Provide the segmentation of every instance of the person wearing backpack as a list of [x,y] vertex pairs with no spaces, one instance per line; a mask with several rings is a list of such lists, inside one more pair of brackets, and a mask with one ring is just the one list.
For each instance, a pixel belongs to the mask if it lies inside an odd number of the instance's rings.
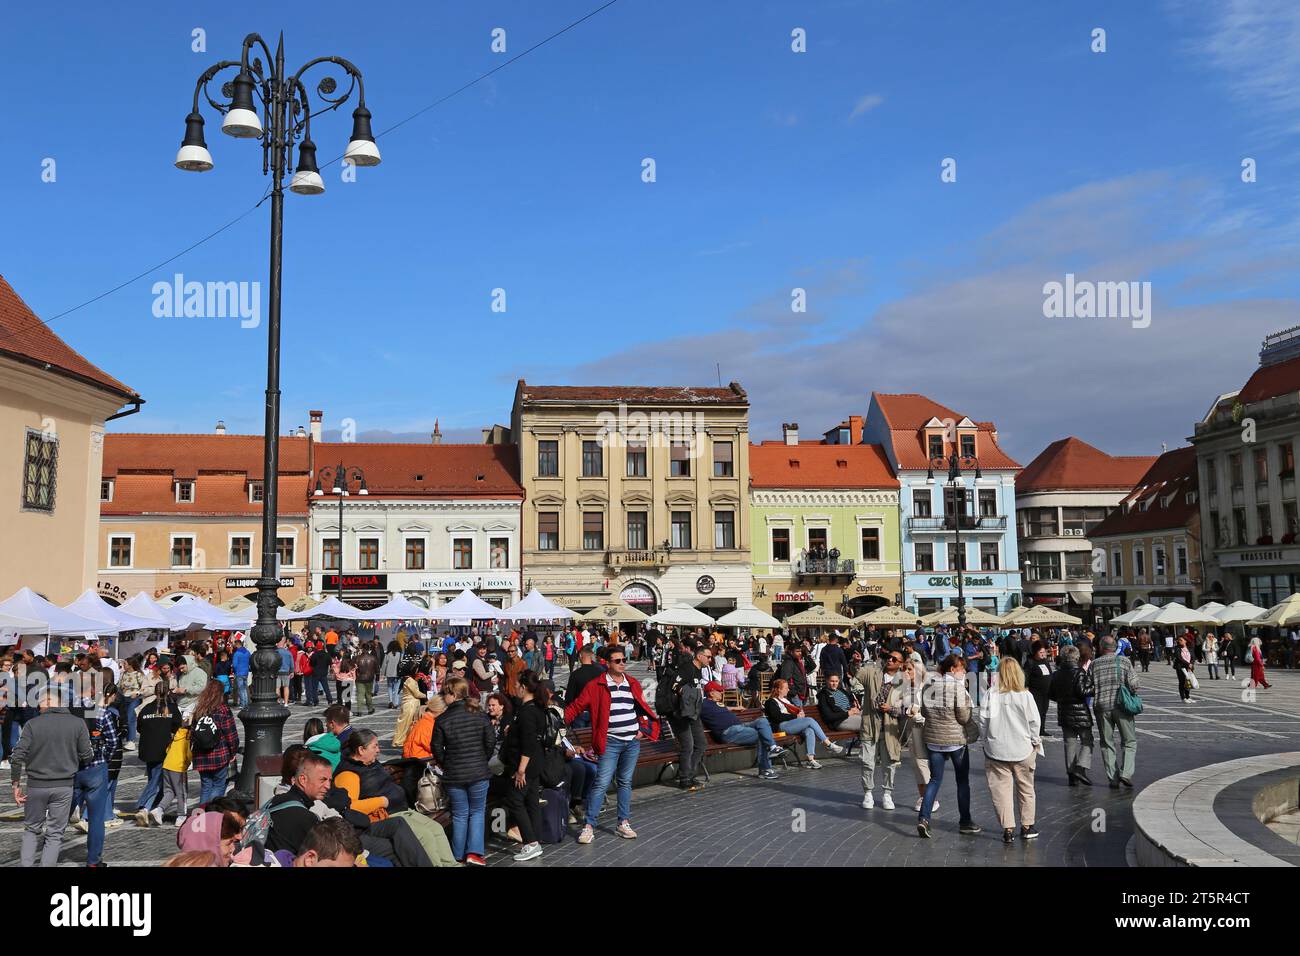
[[162,779],[161,796],[157,805],[151,810],[145,823],[161,826],[166,812],[174,803],[177,809],[176,826],[182,826],[187,814],[187,774],[192,758],[188,725],[184,717],[181,726],[177,729],[167,749],[162,766]]
[[541,813],[539,801],[540,779],[544,761],[543,743],[548,729],[547,711],[550,701],[550,691],[542,679],[530,670],[525,670],[519,677],[518,685],[520,705],[507,733],[501,756],[510,785],[503,796],[510,821],[518,828],[523,846],[513,859],[519,863],[539,858],[543,853],[539,840]]
[[234,718],[225,701],[221,683],[210,681],[199,697],[191,719],[190,742],[193,754],[193,768],[199,772],[201,784],[199,804],[204,806],[209,800],[225,795],[229,766],[235,758],[240,742]]
[[[1099,640],[1100,657],[1094,661],[1089,670],[1093,683],[1093,704],[1100,741],[1104,769],[1111,789],[1118,789],[1121,785],[1132,790],[1135,769],[1137,744],[1135,717],[1125,706],[1126,698],[1124,692],[1135,697],[1139,689],[1139,680],[1130,660],[1116,653],[1116,642],[1113,636],[1107,635]],[[1120,738],[1121,760],[1118,765],[1114,738],[1117,731]]]

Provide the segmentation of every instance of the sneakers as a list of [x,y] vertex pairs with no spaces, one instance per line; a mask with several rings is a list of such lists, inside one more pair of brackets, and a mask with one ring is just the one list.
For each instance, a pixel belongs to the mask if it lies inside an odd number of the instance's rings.
[[480,854],[467,854],[464,861],[464,865],[486,866],[486,861]]
[[521,851],[513,856],[513,860],[517,862],[526,862],[537,858],[543,855],[543,851],[539,843],[535,842],[524,846]]
[[518,828],[519,827],[510,827],[506,834],[507,841],[523,844],[522,836]]
[[874,797],[872,792],[867,792],[864,796],[861,806],[866,810],[874,809]]
[[921,838],[930,839],[931,837],[929,820],[920,820],[917,825],[918,834]]
[[965,835],[974,835],[982,832],[982,828],[973,822],[970,822],[959,825],[959,833]]
[[137,826],[143,828],[149,827],[151,820],[148,811],[141,809],[134,814],[134,820]]
[[628,821],[624,820],[617,826],[616,833],[621,837],[627,839],[636,839],[637,835]]
[[822,765],[814,758],[810,757],[804,762],[804,766],[810,769],[822,769]]
[[153,825],[160,826],[163,824],[163,811],[159,806],[148,812],[148,817],[153,821]]
[[584,826],[582,830],[577,838],[577,842],[584,845],[592,843],[594,839],[594,831],[592,826],[589,824]]
[[70,813],[69,819],[69,823],[74,825],[81,820],[81,813],[79,807],[74,806]]
[[6,759],[4,760],[0,760],[0,770],[7,770],[11,769],[10,761]]
[[175,827],[180,828],[184,825],[186,818],[187,818],[185,814],[178,814],[175,820]]
[[123,747],[124,751],[128,752],[132,752],[136,751],[137,747],[136,742],[128,742]]
[[678,789],[689,792],[696,792],[699,788],[698,784],[694,781],[686,781],[678,781]]
[[1119,781],[1125,788],[1129,789],[1133,789],[1133,782],[1129,779],[1120,776]]
[[[921,810],[923,805],[923,797],[918,799],[915,809],[918,814]],[[937,812],[941,804],[936,800],[932,807],[932,812]]]
[[895,806],[892,795],[889,791],[885,791],[882,796],[882,808],[885,810],[894,810]]
[[123,825],[123,820],[116,818],[105,821],[104,825],[106,829],[110,829],[119,827]]
[[1031,825],[1027,826],[1022,826],[1020,832],[1021,839],[1026,840],[1038,839],[1039,834],[1035,827]]
[[786,748],[780,745],[774,745],[769,750],[769,757],[776,757],[786,752]]
[[841,755],[846,751],[843,746],[833,742],[828,741],[825,746],[830,754],[837,756]]
[[89,822],[85,819],[79,819],[72,825],[78,830],[83,833],[89,834]]
[[1014,829],[1008,828],[1003,830],[1002,841],[1003,839],[1004,844],[1010,845],[1014,843],[1015,839],[1015,833]]
[[773,769],[770,768],[759,772],[758,778],[764,780],[774,780],[779,779],[779,774]]

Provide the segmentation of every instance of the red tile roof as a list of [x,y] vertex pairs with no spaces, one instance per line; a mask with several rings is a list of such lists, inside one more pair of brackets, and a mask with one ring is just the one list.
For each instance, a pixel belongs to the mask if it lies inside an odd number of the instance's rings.
[[[901,394],[873,393],[873,400],[880,409],[889,428],[895,459],[901,469],[922,470],[929,466],[928,451],[925,444],[923,427],[932,419],[959,422],[967,417],[922,395],[913,393]],[[1016,470],[1021,466],[1000,449],[996,441],[996,430],[991,422],[973,422],[976,429],[976,455],[982,470]]]
[[[179,478],[194,478],[203,473],[241,473],[253,480],[263,479],[263,437],[259,435],[173,434],[110,433],[105,436],[103,470],[104,477],[112,477],[122,472],[149,472],[166,473]],[[279,441],[279,465],[281,474],[292,472],[306,474],[310,468],[308,457],[308,438],[283,436]]]
[[1288,393],[1300,391],[1300,356],[1274,365],[1257,368],[1235,399],[1244,404],[1260,401]]
[[1156,460],[1156,456],[1112,456],[1074,437],[1068,437],[1049,444],[1016,478],[1016,492],[1074,489],[1131,489]]
[[[194,502],[176,502],[173,478],[168,474],[120,473],[114,480],[113,501],[100,503],[101,516],[151,515],[238,516],[261,516],[262,502],[249,502],[248,479],[242,474],[205,474],[195,479]],[[277,509],[279,517],[305,516],[307,511],[308,478],[304,473],[280,476]]]
[[[1197,464],[1194,447],[1188,446],[1169,451],[1158,457],[1121,503],[1121,507],[1092,529],[1090,537],[1094,541],[1100,537],[1136,534],[1187,527],[1199,513],[1199,504],[1188,501],[1188,494],[1198,490]],[[1149,503],[1144,511],[1142,503]],[[1130,506],[1125,514],[1124,505]]]
[[899,483],[893,474],[883,448],[878,445],[838,445],[818,444],[790,446],[778,440],[750,446],[751,487],[792,489],[801,488],[899,488]]
[[0,352],[26,363],[43,367],[48,366],[59,373],[88,383],[133,402],[140,397],[135,391],[93,364],[69,346],[44,323],[35,314],[2,276],[0,276]]
[[726,387],[658,386],[569,386],[529,385],[521,378],[517,384],[517,398],[525,402],[541,401],[583,404],[616,404],[621,402],[632,405],[661,404],[665,405],[734,404],[748,405],[747,393],[738,383],[733,382]]
[[[339,465],[360,467],[364,474],[371,495],[398,495],[416,497],[523,497],[523,489],[518,480],[517,448],[512,445],[379,443],[317,443],[314,452],[317,469]],[[332,498],[328,485],[323,497]]]

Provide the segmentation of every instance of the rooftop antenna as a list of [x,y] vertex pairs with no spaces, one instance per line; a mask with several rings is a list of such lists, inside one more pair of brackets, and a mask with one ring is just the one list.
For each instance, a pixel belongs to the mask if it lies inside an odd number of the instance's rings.
[[720,388],[722,387],[720,370],[720,363],[715,363],[717,371],[718,387]]

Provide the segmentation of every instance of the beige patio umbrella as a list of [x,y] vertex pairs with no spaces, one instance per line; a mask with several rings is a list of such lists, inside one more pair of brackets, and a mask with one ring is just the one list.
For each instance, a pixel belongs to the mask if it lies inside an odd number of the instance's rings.
[[817,605],[785,618],[783,623],[787,626],[794,627],[799,627],[803,626],[812,627],[818,626],[841,627],[851,626],[855,621],[829,609],[822,605]]
[[247,598],[240,596],[236,596],[218,605],[219,609],[230,612],[237,612],[256,605]]
[[1009,612],[1001,617],[1001,621],[1004,626],[1013,627],[1020,627],[1019,621],[1031,608],[1028,606],[1022,605],[1013,609]]
[[1060,627],[1078,625],[1083,624],[1081,619],[1058,610],[1039,605],[1029,608],[1014,621],[1016,627]]
[[887,605],[870,612],[865,613],[853,619],[852,623],[856,625],[864,624],[891,627],[914,629],[919,627],[920,617],[904,608],[891,605]]
[[636,623],[648,621],[649,616],[626,602],[615,599],[600,604],[586,614],[579,617],[578,621],[590,623]]
[[[933,627],[941,625],[955,625],[959,623],[958,607],[951,606],[922,618],[920,622],[923,627]],[[1002,618],[973,607],[966,607],[966,624],[980,626],[1001,626]]]
[[1300,622],[1300,593],[1292,595],[1280,603],[1270,608],[1261,616],[1245,622],[1248,626],[1286,627]]
[[302,595],[288,605],[288,610],[295,613],[300,613],[312,609],[323,602],[319,599],[314,598],[308,595]]

